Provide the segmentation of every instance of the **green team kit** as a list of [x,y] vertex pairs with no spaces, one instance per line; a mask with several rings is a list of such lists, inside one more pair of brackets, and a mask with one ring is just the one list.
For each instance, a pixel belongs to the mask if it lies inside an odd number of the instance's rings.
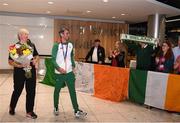
[[[77,116],[85,116],[87,113],[81,111],[79,108],[77,101],[76,93],[75,88],[75,76],[73,72],[73,70],[75,67],[74,57],[73,50],[73,46],[71,42],[68,42],[64,43],[54,43],[54,45],[52,51],[52,61],[55,67],[55,84],[54,97],[54,101],[55,115],[58,115],[59,111],[58,113],[59,95],[61,88],[62,88],[66,85],[67,85],[70,95],[71,100],[75,114],[76,117],[78,112],[79,115]],[[65,70],[66,72],[67,73],[62,73],[57,69],[61,68]]]

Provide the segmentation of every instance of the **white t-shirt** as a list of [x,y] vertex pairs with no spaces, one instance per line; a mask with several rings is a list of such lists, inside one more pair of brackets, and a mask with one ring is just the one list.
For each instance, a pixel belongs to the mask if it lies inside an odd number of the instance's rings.
[[97,47],[94,47],[94,50],[92,56],[92,61],[94,62],[98,62],[97,51]]

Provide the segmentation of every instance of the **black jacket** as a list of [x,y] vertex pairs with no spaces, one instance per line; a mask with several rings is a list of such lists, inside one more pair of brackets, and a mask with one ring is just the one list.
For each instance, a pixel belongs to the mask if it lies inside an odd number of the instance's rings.
[[[98,61],[98,62],[102,61],[100,62],[104,63],[105,57],[105,51],[103,47],[99,46],[98,45],[97,53],[98,57],[97,55]],[[90,56],[90,62],[93,63],[95,62],[92,62],[92,57],[94,49],[94,47],[92,47],[90,51],[88,53],[85,59],[86,59],[87,62]]]

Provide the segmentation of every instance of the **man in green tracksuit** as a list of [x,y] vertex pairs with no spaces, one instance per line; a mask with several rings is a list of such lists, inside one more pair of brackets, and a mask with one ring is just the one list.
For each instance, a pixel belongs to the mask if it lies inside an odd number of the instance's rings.
[[85,116],[88,114],[79,109],[76,96],[75,85],[75,76],[73,71],[75,67],[75,64],[73,56],[73,45],[72,43],[68,41],[70,36],[69,31],[67,28],[62,28],[59,33],[60,37],[60,41],[55,43],[54,44],[52,51],[52,61],[55,67],[55,76],[56,80],[54,94],[54,113],[55,115],[59,115],[59,111],[58,107],[59,101],[59,95],[61,88],[67,85],[70,95],[71,100],[74,110],[75,117],[80,117]]

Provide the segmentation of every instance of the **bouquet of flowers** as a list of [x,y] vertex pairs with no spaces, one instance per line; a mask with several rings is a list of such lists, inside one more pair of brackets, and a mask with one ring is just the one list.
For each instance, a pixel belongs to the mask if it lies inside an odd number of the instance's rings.
[[25,73],[26,78],[31,78],[32,76],[31,70],[32,68],[30,65],[31,60],[33,57],[33,51],[32,47],[28,46],[30,45],[24,44],[16,44],[9,46],[9,52],[10,56],[14,61],[24,65],[25,65],[27,66],[22,69],[26,72]]

